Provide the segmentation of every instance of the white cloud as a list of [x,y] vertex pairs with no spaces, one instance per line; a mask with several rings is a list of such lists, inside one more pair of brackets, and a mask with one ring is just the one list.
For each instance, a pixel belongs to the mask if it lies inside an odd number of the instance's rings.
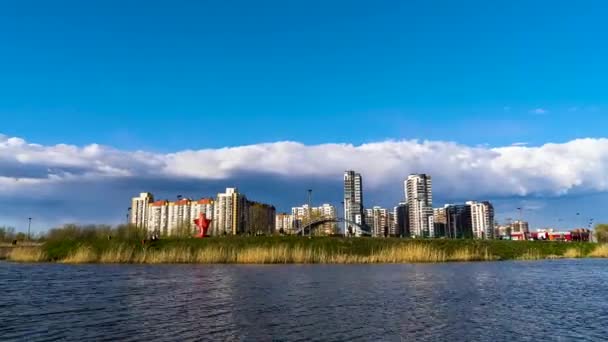
[[580,139],[560,144],[547,144],[538,147],[512,146],[495,148],[475,147],[440,141],[385,141],[360,145],[340,144],[323,144],[309,146],[295,142],[279,142],[218,149],[188,150],[168,154],[123,151],[93,144],[83,147],[64,145],[45,146],[28,143],[22,139],[0,136],[0,196],[18,193],[22,196],[39,196],[40,192],[62,194],[62,186],[72,183],[94,183],[102,180],[150,178],[166,179],[229,180],[244,175],[276,175],[288,178],[316,177],[340,182],[344,169],[354,169],[363,173],[366,188],[401,187],[403,180],[410,172],[430,173],[434,177],[435,193],[452,196],[477,198],[481,196],[494,197],[520,195],[562,195],[571,192],[602,192],[608,190],[608,139]]
[[548,112],[549,111],[543,108],[536,108],[532,110],[531,109],[530,113],[535,114],[541,115],[543,114],[547,114]]

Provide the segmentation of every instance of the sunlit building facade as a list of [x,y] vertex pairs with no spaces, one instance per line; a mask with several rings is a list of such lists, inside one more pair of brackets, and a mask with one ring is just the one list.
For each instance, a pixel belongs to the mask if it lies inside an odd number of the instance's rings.
[[411,174],[404,183],[405,187],[405,193],[408,206],[411,235],[414,237],[435,237],[434,228],[432,198],[432,187],[431,176],[424,174]]

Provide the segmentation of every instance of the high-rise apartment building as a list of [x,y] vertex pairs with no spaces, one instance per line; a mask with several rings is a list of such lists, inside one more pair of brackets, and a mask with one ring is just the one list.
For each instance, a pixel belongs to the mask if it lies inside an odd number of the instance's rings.
[[146,218],[147,216],[147,225],[146,223],[147,231],[151,234],[161,235],[165,236],[169,234],[168,229],[168,208],[169,202],[165,200],[160,200],[148,204]]
[[147,213],[148,205],[154,201],[153,195],[149,193],[142,193],[137,197],[133,197],[131,204],[130,218],[129,222],[133,225],[140,228],[144,228],[147,223]]
[[285,213],[280,213],[276,215],[275,226],[276,231],[282,233],[288,234],[292,234],[294,231],[293,221],[293,217],[291,214]]
[[212,220],[209,227],[209,232],[213,232],[214,230],[213,228],[215,224],[214,213],[214,207],[215,201],[211,198],[201,198],[200,200],[191,202],[191,212],[190,217],[192,221],[195,219],[199,218],[200,214],[204,214],[207,219]]
[[246,197],[242,194],[240,194],[236,188],[227,188],[224,193],[218,193],[214,208],[215,212],[214,216],[216,221],[213,233],[215,235],[236,235],[245,232],[246,217],[248,213],[246,209],[247,202]]
[[471,207],[465,204],[450,204],[444,206],[445,212],[446,225],[445,236],[449,238],[472,238],[473,235],[472,230],[471,211]]
[[169,235],[190,235],[193,231],[193,225],[191,217],[191,205],[192,201],[189,199],[181,199],[174,202],[169,202],[168,207],[168,227],[167,227]]
[[435,237],[434,231],[431,176],[424,174],[411,174],[404,183],[406,199],[408,206],[411,235],[415,237]]
[[246,201],[246,209],[247,213],[245,219],[246,224],[245,228],[245,232],[258,235],[262,234],[265,235],[270,235],[275,232],[276,224],[275,220],[276,216],[276,210],[274,206],[254,201]]
[[409,219],[409,215],[408,206],[406,202],[401,202],[396,206],[394,207],[395,223],[396,228],[395,232],[395,236],[406,237],[410,237]]
[[370,228],[373,237],[383,237],[389,235],[389,214],[387,209],[375,206],[371,209],[365,209],[365,221],[366,225]]
[[482,202],[469,201],[465,203],[470,206],[471,216],[471,225],[473,237],[480,239],[492,239],[494,234],[494,209],[491,203],[486,201]]
[[[292,208],[292,223],[294,228],[297,229],[301,228],[309,219],[309,214],[312,221],[323,218],[334,219],[337,217],[336,208],[330,204],[324,204],[318,207],[313,207],[309,209],[309,205],[305,204],[301,206]],[[320,234],[330,235],[337,233],[337,224],[334,222],[327,222],[316,228],[316,232]]]
[[[199,200],[183,199],[174,202],[170,202],[166,200],[151,202],[152,194],[144,193],[132,200],[132,208],[136,208],[130,220],[135,225],[146,227],[149,233],[165,236],[170,235],[190,235],[196,232],[194,221],[202,214],[211,221],[208,232],[212,235],[231,235],[247,233],[256,234],[271,234],[275,232],[275,219],[276,211],[274,206],[258,202],[248,201],[244,195],[238,192],[236,188],[227,188],[225,193],[219,193],[216,200],[209,198],[203,198]],[[139,204],[149,202],[143,212]],[[141,222],[142,217],[146,220]]]
[[399,235],[398,231],[397,226],[396,214],[394,210],[388,212],[388,235],[392,237],[398,237]]
[[363,224],[363,203],[362,176],[354,171],[350,170],[344,172],[344,201],[345,219],[358,224]]
[[433,219],[434,223],[435,237],[442,237],[447,236],[447,218],[446,211],[447,213],[446,207],[442,207],[444,208],[434,208],[433,211]]

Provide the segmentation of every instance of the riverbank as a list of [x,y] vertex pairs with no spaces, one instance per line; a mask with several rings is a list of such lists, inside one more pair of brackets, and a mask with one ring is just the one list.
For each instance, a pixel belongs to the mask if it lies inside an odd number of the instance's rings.
[[[0,243],[0,260],[4,260],[8,259],[11,254],[13,254],[16,248],[21,248],[25,250],[25,249],[32,248],[39,248],[43,245],[42,244],[33,242],[21,242],[20,244],[16,245],[15,245],[8,243]],[[28,252],[25,254],[33,254],[29,252]],[[35,251],[30,251],[33,252]]]
[[231,263],[254,264],[290,263],[330,263],[345,264],[368,263],[412,263],[466,261],[528,260],[591,257],[608,257],[608,246],[591,243],[576,243],[528,241],[431,240],[356,238],[340,238],[316,237],[311,239],[299,237],[219,237],[204,239],[166,239],[146,244],[133,240],[120,240],[92,239],[86,240],[72,239],[49,241],[39,247],[23,247],[11,248],[7,256],[7,260],[25,262],[98,263],[134,263],[151,264],[174,263]]

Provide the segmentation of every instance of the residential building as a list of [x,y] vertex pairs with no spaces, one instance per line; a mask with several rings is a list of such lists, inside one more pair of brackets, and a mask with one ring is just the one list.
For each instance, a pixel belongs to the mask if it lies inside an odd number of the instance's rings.
[[388,235],[392,237],[398,237],[399,235],[398,231],[397,226],[396,214],[394,210],[389,212],[388,213]]
[[275,226],[276,231],[282,233],[288,234],[292,234],[294,231],[293,221],[293,217],[291,214],[285,213],[280,213],[276,215]]
[[443,208],[434,208],[433,211],[433,219],[434,223],[435,237],[445,237],[447,233],[446,234],[447,228],[447,216],[446,214],[447,210],[444,206]]
[[388,235],[389,231],[388,224],[389,226],[389,219],[388,210],[379,206],[375,206],[371,209],[365,209],[365,221],[366,225],[370,228],[373,237],[384,237]]
[[369,228],[373,235],[374,218],[373,215],[373,209],[369,208],[367,209],[363,209],[364,216],[363,214],[364,221],[364,225]]
[[408,206],[410,227],[412,236],[417,237],[435,237],[434,228],[433,216],[432,197],[432,187],[431,176],[424,174],[411,174],[404,183],[405,193]]
[[251,201],[247,201],[246,206],[247,206],[246,227],[246,232],[257,235],[272,235],[275,231],[275,226],[276,210],[274,206],[262,203]]
[[209,232],[213,232],[213,228],[215,224],[214,213],[214,207],[215,201],[211,198],[201,198],[200,200],[191,202],[191,212],[190,217],[192,222],[199,217],[201,213],[204,214],[207,219],[211,220],[209,228]]
[[445,211],[446,229],[445,236],[449,238],[472,238],[473,236],[472,230],[471,211],[470,205],[462,204],[455,205],[453,204],[444,205]]
[[360,174],[348,169],[344,174],[344,216],[345,220],[361,225],[364,224],[364,214],[362,178]]
[[[205,198],[196,201],[189,199],[180,199],[174,202],[170,202],[166,200],[151,202],[152,194],[144,193],[132,200],[135,215],[131,216],[131,222],[140,226],[145,226],[149,233],[161,235],[191,235],[197,231],[193,221],[203,214],[211,221],[208,232],[212,235],[241,234],[245,233],[266,234],[272,234],[275,230],[275,221],[276,211],[273,205],[250,201],[235,188],[227,188],[226,192],[217,194],[217,199]],[[142,211],[139,204],[148,202],[146,209]],[[140,221],[145,217],[145,222]]]
[[516,220],[511,223],[511,233],[529,233],[529,226],[528,222],[520,220]]
[[[309,211],[309,206],[305,204],[301,206],[292,208],[292,223],[295,230],[299,229],[308,222],[310,212],[310,220],[313,221],[323,218],[336,219],[337,215],[336,208],[330,204],[324,204],[318,207],[312,207]],[[337,233],[337,222],[326,222],[315,228],[317,234],[331,235]]]
[[167,227],[169,235],[179,235],[181,236],[186,235],[190,235],[194,232],[192,219],[191,218],[191,199],[181,199],[174,202],[169,202],[167,210],[168,220],[168,227]]
[[[335,207],[330,204],[325,203],[320,206],[316,208],[313,208],[313,213],[318,212],[318,215],[329,218],[333,219],[337,219],[337,211]],[[333,235],[338,233],[338,224],[335,222],[326,222],[318,229],[319,233],[326,235]]]
[[473,237],[479,239],[493,239],[494,235],[494,209],[491,203],[486,201],[482,202],[469,201],[465,203],[470,206],[471,216],[471,225]]
[[132,198],[131,205],[130,214],[130,218],[129,220],[130,224],[140,228],[144,228],[147,223],[148,205],[154,201],[153,195],[150,193],[144,192],[146,193],[142,193],[137,197]]
[[508,237],[511,235],[512,227],[510,224],[504,225],[500,225],[496,223],[495,224],[495,229],[494,236],[497,237],[502,237],[500,238]]
[[168,226],[168,208],[169,202],[165,200],[160,200],[148,204],[147,214],[146,215],[147,219],[147,223],[146,225],[148,233],[153,234],[165,236],[169,235]]
[[396,206],[395,206],[393,210],[395,214],[396,226],[395,236],[406,237],[410,237],[409,219],[409,215],[408,206],[406,202],[401,202]]
[[214,208],[214,215],[216,222],[214,226],[213,235],[235,235],[243,233],[246,231],[246,220],[248,212],[246,209],[247,203],[246,197],[242,194],[240,194],[236,188],[226,188],[225,193],[218,193]]

